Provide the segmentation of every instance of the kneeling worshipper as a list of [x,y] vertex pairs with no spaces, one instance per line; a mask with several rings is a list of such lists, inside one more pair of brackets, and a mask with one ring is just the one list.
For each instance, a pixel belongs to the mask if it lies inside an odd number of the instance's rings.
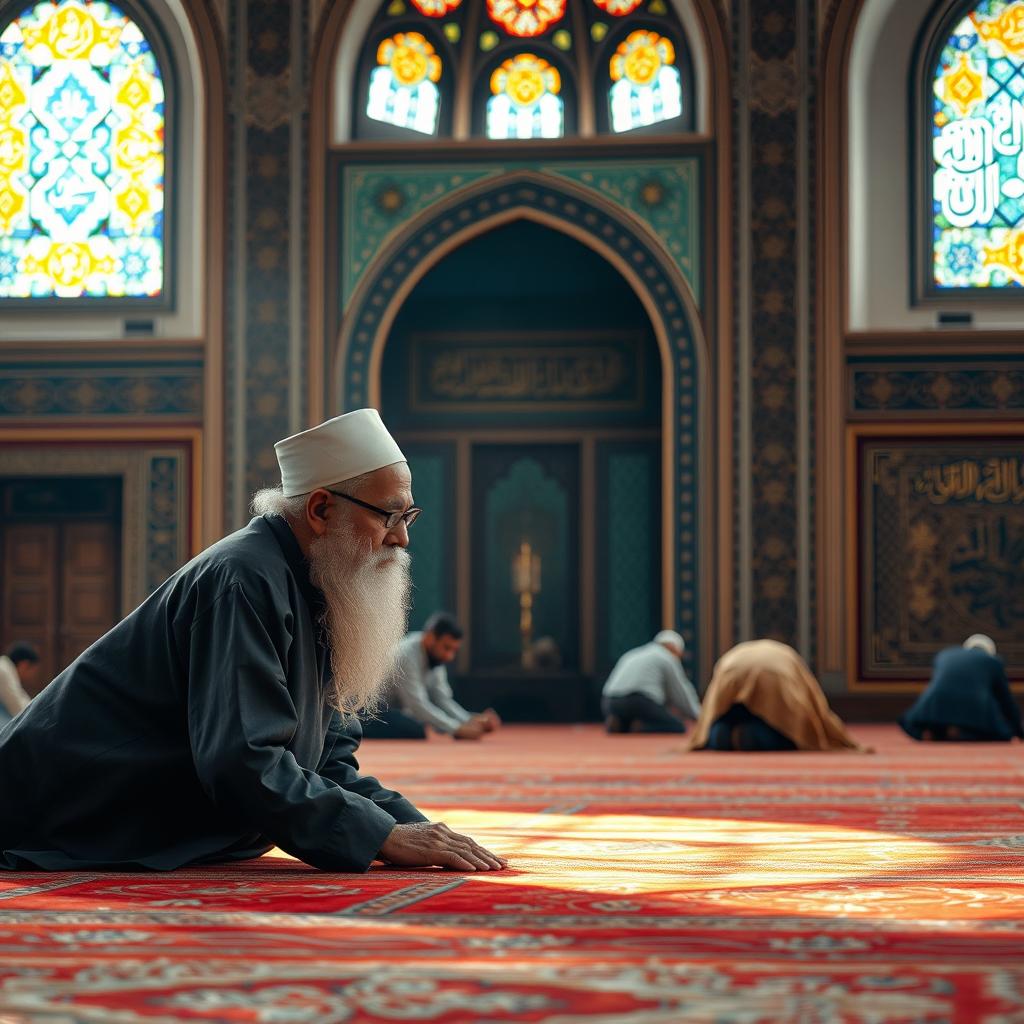
[[412,632],[399,644],[394,668],[386,693],[387,706],[363,722],[364,738],[401,739],[425,739],[427,725],[439,732],[457,739],[478,739],[486,733],[495,731],[502,723],[493,708],[477,714],[468,711],[455,700],[445,667],[457,657],[464,631],[452,616],[445,612],[435,612],[428,619],[422,631]]
[[831,710],[818,682],[797,652],[785,644],[766,639],[739,643],[718,660],[704,698],[702,713],[686,748],[729,751],[840,750],[847,749],[867,752],[849,734],[841,721]]
[[38,650],[28,642],[15,642],[0,658],[0,726],[25,709],[30,704],[30,698],[24,687],[25,683],[33,683],[39,670],[41,660]]
[[283,485],[256,494],[251,523],[206,550],[174,574],[121,623],[87,649],[0,732],[0,866],[10,869],[158,868],[257,857],[275,846],[315,867],[333,871],[365,871],[375,859],[401,866],[439,866],[469,871],[503,868],[504,862],[470,839],[424,818],[408,800],[357,771],[358,711],[373,704],[406,627],[409,585],[408,529],[420,511],[412,506],[411,477],[405,458],[374,409],[357,410],[276,443]]
[[680,662],[685,646],[683,638],[675,631],[663,630],[649,643],[628,651],[620,657],[604,685],[602,692],[602,711],[605,716],[605,728],[610,733],[642,732],[647,733],[684,733],[685,726],[679,715],[697,719],[701,712],[699,699]]
[[985,634],[974,634],[961,645],[944,649],[936,655],[930,682],[911,708],[900,718],[900,725],[907,734],[916,740],[1009,741],[1016,737],[1024,738],[1020,709],[1010,690],[1004,663],[998,656],[995,642]]

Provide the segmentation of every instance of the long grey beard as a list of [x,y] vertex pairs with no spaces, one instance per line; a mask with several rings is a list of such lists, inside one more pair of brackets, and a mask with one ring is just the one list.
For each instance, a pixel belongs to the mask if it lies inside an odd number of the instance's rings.
[[322,591],[326,602],[325,623],[328,632],[334,690],[331,702],[346,718],[361,712],[371,714],[378,711],[385,686],[394,668],[398,644],[407,631],[411,583],[409,554],[401,547],[381,548],[374,552],[369,544],[356,537],[345,523],[329,533],[312,541],[309,552],[311,582]]

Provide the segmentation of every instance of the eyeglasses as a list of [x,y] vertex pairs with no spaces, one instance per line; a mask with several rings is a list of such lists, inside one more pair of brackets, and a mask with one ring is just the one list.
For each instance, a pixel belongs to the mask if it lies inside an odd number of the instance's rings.
[[405,523],[407,529],[415,522],[423,510],[417,507],[412,507],[404,511],[395,511],[383,509],[351,496],[331,489],[325,488],[330,493],[359,506],[379,514],[384,517],[385,528],[389,530],[394,529],[400,521]]

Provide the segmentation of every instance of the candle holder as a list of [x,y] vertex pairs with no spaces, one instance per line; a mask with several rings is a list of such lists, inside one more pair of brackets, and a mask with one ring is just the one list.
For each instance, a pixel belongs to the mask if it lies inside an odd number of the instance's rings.
[[541,592],[541,556],[533,551],[530,542],[524,539],[512,560],[512,579],[513,591],[519,596],[520,610],[521,664],[524,669],[532,668],[533,605],[535,596]]

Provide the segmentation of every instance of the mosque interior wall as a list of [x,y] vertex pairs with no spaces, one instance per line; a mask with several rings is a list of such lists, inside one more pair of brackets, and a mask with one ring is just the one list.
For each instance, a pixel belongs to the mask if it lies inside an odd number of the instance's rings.
[[[120,600],[129,603],[204,545],[246,522],[249,494],[276,479],[272,442],[324,416],[367,402],[390,404],[420,466],[418,496],[449,512],[426,530],[422,600],[472,611],[474,573],[499,572],[451,523],[491,514],[466,481],[488,443],[576,444],[588,452],[553,503],[599,494],[601,507],[581,527],[593,552],[601,532],[648,531],[649,543],[563,566],[583,595],[563,648],[581,676],[604,670],[614,636],[627,644],[654,619],[685,631],[698,680],[731,641],[769,635],[798,647],[845,711],[895,708],[922,684],[933,649],[979,631],[994,635],[1019,682],[1024,680],[1024,443],[1024,352],[1020,303],[977,311],[971,325],[936,326],[937,309],[910,303],[909,260],[894,269],[893,254],[907,250],[907,225],[898,213],[904,168],[885,174],[886,140],[906,140],[906,107],[870,74],[875,62],[928,15],[930,4],[848,0],[810,4],[789,0],[696,4],[730,61],[724,118],[673,147],[589,147],[523,156],[482,144],[441,159],[425,150],[385,158],[371,147],[326,146],[330,99],[317,93],[331,6],[312,0],[224,0],[176,5],[203,34],[188,67],[205,69],[196,118],[218,141],[192,188],[203,208],[202,281],[181,294],[206,296],[185,331],[166,326],[140,338],[54,316],[28,331],[0,312],[0,478],[113,475],[126,481]],[[474,411],[472,387],[456,401],[429,392],[431,377],[406,366],[402,386],[423,385],[411,405],[395,399],[401,352],[447,344],[464,367],[474,345],[499,343],[477,323],[438,318],[433,342],[401,317],[402,302],[380,285],[408,252],[439,266],[446,238],[472,245],[465,223],[487,224],[478,206],[460,223],[461,201],[498,203],[506,185],[509,204],[584,244],[633,247],[618,265],[663,339],[649,340],[668,382],[636,385],[658,416],[629,422],[614,407],[633,384],[628,374],[593,401],[515,397],[521,406]],[[525,366],[543,338],[514,324],[508,365]],[[623,493],[649,494],[656,511],[639,528],[630,523]],[[357,322],[377,299],[386,314],[360,343]],[[630,589],[655,595],[628,626]],[[643,290],[644,281],[667,281],[681,305]]]

